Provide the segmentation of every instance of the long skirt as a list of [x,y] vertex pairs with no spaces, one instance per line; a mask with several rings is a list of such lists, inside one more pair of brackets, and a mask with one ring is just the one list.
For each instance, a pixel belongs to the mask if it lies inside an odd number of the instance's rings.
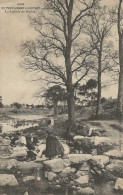
[[51,158],[57,155],[63,155],[64,153],[64,149],[62,145],[56,137],[52,134],[51,134],[47,136],[46,143],[46,149],[45,153],[46,157]]

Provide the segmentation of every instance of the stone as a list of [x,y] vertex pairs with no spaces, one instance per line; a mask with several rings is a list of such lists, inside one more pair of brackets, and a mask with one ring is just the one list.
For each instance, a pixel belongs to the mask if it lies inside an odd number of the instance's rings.
[[75,185],[74,185],[72,185],[71,188],[73,192],[73,195],[77,193],[75,193],[77,188]]
[[79,122],[76,126],[76,135],[87,136],[88,136],[89,131],[89,127],[86,125],[84,125]]
[[13,154],[9,157],[11,158],[24,157],[28,156],[27,155],[27,147],[25,146],[16,146],[14,149]]
[[40,181],[41,179],[41,177],[39,177],[39,174],[36,179],[38,180],[36,181]]
[[102,172],[100,168],[96,166],[94,166],[93,169],[94,173],[95,173],[101,176],[102,174]]
[[16,164],[17,169],[25,171],[26,170],[39,169],[40,169],[44,166],[40,163],[37,163],[33,161],[28,162],[24,161],[26,162],[19,162],[18,160],[17,166]]
[[81,187],[77,187],[78,192],[80,189],[81,191]]
[[68,145],[64,143],[61,142],[62,145],[64,149],[64,154],[66,155],[70,153],[70,149]]
[[0,193],[0,195],[8,195],[5,193]]
[[71,166],[70,165],[70,161],[67,159],[63,159],[63,163],[65,167]]
[[85,171],[89,171],[90,167],[87,162],[84,162],[84,163],[80,165],[79,170]]
[[98,149],[97,150],[97,154],[101,154],[101,155],[105,152],[107,152],[112,149],[114,148],[114,144],[112,140],[111,139],[107,137],[103,137],[95,136],[96,137],[92,137],[93,142],[94,146],[94,148]]
[[8,137],[4,138],[3,139],[0,135],[0,146],[9,146],[11,143],[11,141]]
[[48,171],[44,171],[46,172],[44,174],[46,179],[48,176]]
[[113,149],[114,145],[113,141],[107,137],[102,137],[96,136],[90,137],[84,136],[86,137],[82,136],[75,136],[74,139],[74,141],[80,141],[81,145],[81,149],[87,153],[90,153],[91,151],[91,149],[97,149],[98,154],[103,154],[103,153],[108,151],[112,149]]
[[88,154],[70,154],[68,155],[67,156],[68,161],[69,160],[71,164],[77,164],[85,162],[91,159],[92,157],[92,155]]
[[108,152],[104,153],[106,155],[110,157],[110,158],[119,159],[123,159],[123,151],[115,150],[109,150]]
[[70,181],[70,185],[73,186],[74,185],[74,181]]
[[118,178],[116,181],[114,188],[116,190],[118,190],[123,191],[123,178]]
[[80,136],[74,136],[73,140],[74,138],[74,142],[75,140],[79,140],[84,141],[82,140],[87,139],[89,141],[90,140],[93,144],[97,146],[97,145],[104,144],[110,145],[114,144],[112,140],[110,138],[106,137],[92,136],[94,137]]
[[111,139],[107,138],[109,137],[104,137],[94,136],[92,137],[85,137],[82,141],[82,148],[86,151],[90,153],[92,149],[97,149],[97,154],[98,154],[102,155],[103,153],[108,151],[112,149],[113,149],[114,145],[114,144]]
[[91,154],[94,155],[92,156],[97,155],[97,149],[91,149]]
[[80,188],[82,189],[78,190],[77,195],[95,195],[95,194],[94,190],[90,187],[86,187],[84,188]]
[[83,176],[80,176],[76,181],[77,183],[82,184],[88,184],[89,180],[89,176],[87,175]]
[[64,173],[68,173],[66,174],[73,173],[77,170],[75,168],[67,167],[61,171]]
[[33,176],[27,176],[23,178],[23,182],[26,182],[35,180],[35,177]]
[[36,156],[35,162],[40,163],[41,163],[46,160],[48,160],[48,158],[44,156],[40,157]]
[[58,184],[59,184],[59,180],[56,180],[55,183]]
[[91,169],[90,171],[92,175],[95,175],[95,171]]
[[47,177],[47,178],[49,181],[53,181],[56,177],[57,175],[53,172],[48,172]]
[[51,159],[53,160],[48,160],[43,162],[43,165],[45,169],[50,171],[54,172],[58,173],[56,172],[61,172],[64,168],[64,166],[63,159]]
[[112,160],[112,162],[108,165],[106,166],[106,170],[110,172],[112,174],[119,177],[123,178],[123,161],[121,160],[119,160],[115,159],[117,160]]
[[10,174],[0,174],[0,186],[7,186],[5,185],[12,186],[17,186],[18,184],[18,183],[14,175]]
[[84,136],[77,135],[73,137],[74,142],[76,140],[83,140],[84,138]]
[[97,165],[98,167],[103,168],[105,167],[108,162],[109,164],[109,157],[108,156],[100,155],[95,155],[95,157],[94,155],[90,161],[93,165]]
[[28,191],[27,191],[23,194],[25,195],[29,195]]
[[77,171],[76,175],[79,177],[81,176],[88,175],[89,175],[89,172],[87,171]]
[[[102,171],[102,175],[106,180],[111,181],[117,181],[115,180],[119,177],[115,176],[115,174],[113,174],[109,171],[104,168],[105,169],[100,170]],[[113,188],[113,187],[112,186],[112,188]]]
[[17,160],[15,159],[4,158],[0,158],[0,170],[5,170],[10,169],[14,167],[16,167],[17,163]]
[[73,173],[77,171],[76,170],[75,168],[67,167],[66,168],[61,171],[63,172],[60,172],[60,176],[62,176],[63,177]]
[[95,146],[102,144],[112,145],[113,143],[113,142],[110,138],[106,137],[100,137],[96,136],[93,138],[94,144],[95,145],[97,145]]
[[89,127],[89,136],[91,136],[94,131],[98,131],[98,128],[94,126],[90,126],[92,127]]
[[54,118],[50,118],[51,121],[50,126],[53,127],[54,125]]
[[92,130],[91,136],[101,136],[101,132],[97,131],[97,130],[93,131]]
[[55,185],[55,189],[61,189],[61,186],[59,185]]
[[13,151],[12,147],[11,146],[11,142],[9,138],[8,137],[4,138],[3,139],[0,135],[0,155],[1,157],[11,155]]

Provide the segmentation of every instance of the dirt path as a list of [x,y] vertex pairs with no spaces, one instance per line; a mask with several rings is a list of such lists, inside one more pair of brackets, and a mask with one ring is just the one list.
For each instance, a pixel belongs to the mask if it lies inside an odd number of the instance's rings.
[[112,124],[114,124],[119,125],[118,121],[112,120],[114,121],[110,120],[112,121],[103,121],[99,120],[97,121],[89,121],[91,122],[95,122],[100,123],[103,129],[107,131],[106,132],[105,135],[111,138],[116,144],[116,148],[120,149],[119,148],[119,141],[121,141],[121,148],[123,152],[123,132],[121,132],[118,130],[110,126]]

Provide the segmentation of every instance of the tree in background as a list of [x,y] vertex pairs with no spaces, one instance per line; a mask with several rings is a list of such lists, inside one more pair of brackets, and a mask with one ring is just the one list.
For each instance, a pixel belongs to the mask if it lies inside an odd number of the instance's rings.
[[[69,130],[68,134],[71,134],[71,130],[74,129],[75,123],[75,110],[74,91],[77,85],[88,73],[92,65],[92,62],[89,56],[91,52],[90,48],[85,42],[85,36],[82,35],[85,19],[91,17],[93,13],[93,9],[97,4],[99,0],[65,0],[46,0],[44,4],[44,8],[41,13],[38,13],[36,17],[30,17],[31,23],[39,34],[39,39],[33,41],[29,41],[23,44],[22,43],[21,52],[24,60],[21,64],[22,67],[28,71],[32,72],[35,76],[35,80],[41,80],[47,83],[62,84],[66,86],[68,97],[67,102],[68,108]],[[46,74],[41,75],[42,72]]]
[[85,23],[86,26],[85,31],[87,35],[88,33],[89,39],[89,43],[93,49],[92,56],[94,63],[93,70],[97,72],[97,83],[98,87],[97,94],[97,100],[96,117],[97,115],[97,118],[101,111],[101,100],[102,80],[102,74],[106,74],[110,71],[113,71],[113,67],[117,66],[116,65],[113,59],[116,57],[117,53],[113,48],[113,42],[110,41],[111,33],[111,29],[113,25],[113,24],[111,21],[111,15],[109,11],[106,7],[98,7],[98,9],[95,9],[94,12],[93,16],[86,22]]
[[[86,84],[82,84],[84,85],[78,85],[78,94],[81,104],[82,102],[82,107],[86,101],[87,103],[87,96],[86,98],[87,90]],[[84,96],[84,100],[83,98]]]
[[95,92],[95,90],[97,87],[97,81],[93,79],[91,79],[87,81],[86,84],[87,89],[88,93],[87,96],[91,98],[91,105],[93,109],[93,103],[95,100],[97,96],[97,92]]
[[121,121],[122,117],[123,109],[123,8],[122,10],[123,3],[122,5],[123,1],[121,0],[119,0],[118,15],[118,20],[117,25],[118,29],[119,41],[119,62],[120,68],[119,77],[119,81],[118,96],[118,103],[117,107],[118,115]]
[[84,102],[86,101],[89,106],[89,104],[92,105],[93,108],[93,101],[94,103],[96,96],[97,98],[97,92],[95,92],[95,90],[97,87],[97,81],[93,79],[89,79],[86,83],[86,84],[81,85],[78,87],[79,91],[78,93],[79,95],[84,97],[84,99],[85,97]]
[[43,94],[43,98],[44,96],[46,100],[46,104],[50,106],[54,105],[53,106],[54,110],[54,114],[57,115],[58,113],[58,102],[61,101],[65,101],[63,100],[67,99],[66,92],[65,94],[65,89],[58,85],[54,85],[56,86],[53,86],[47,89],[45,93]]
[[18,108],[16,109],[21,109],[22,105],[20,103],[16,102],[15,101],[12,105],[11,103],[11,107]]
[[3,108],[2,100],[2,96],[0,96],[0,108]]

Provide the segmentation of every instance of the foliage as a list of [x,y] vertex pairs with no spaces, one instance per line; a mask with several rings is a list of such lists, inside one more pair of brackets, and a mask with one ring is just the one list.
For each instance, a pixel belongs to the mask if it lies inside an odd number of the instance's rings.
[[3,108],[3,105],[1,101],[0,104],[0,108]]
[[94,103],[95,99],[97,96],[97,92],[93,91],[96,89],[97,85],[97,81],[93,79],[89,79],[86,83],[87,84],[80,85],[78,88],[79,92],[77,93],[81,96],[84,96],[85,97],[84,102],[86,100],[88,105],[90,105]]
[[11,104],[11,107],[15,107],[15,108],[19,109],[23,106],[19,103],[17,102],[13,102],[15,103]]
[[3,108],[2,100],[2,96],[0,96],[0,108]]
[[58,103],[58,101],[62,101],[67,99],[67,96],[65,92],[65,89],[63,88],[59,85],[55,85],[47,89],[43,96],[43,97],[47,98],[45,99],[47,100],[54,104],[55,102]]
[[96,88],[97,86],[97,81],[93,79],[91,79],[86,82],[86,86],[88,90],[90,89],[91,90]]
[[101,104],[102,104],[108,100],[104,97],[102,97],[101,100]]
[[117,99],[109,99],[105,101],[102,105],[103,109],[109,109],[113,108],[117,106]]
[[63,88],[59,85],[55,85],[47,89],[45,93],[44,92],[43,97],[45,97],[46,103],[48,108],[50,108],[54,107],[54,114],[58,114],[58,102],[63,102],[67,100],[67,93],[66,93],[64,88]]

